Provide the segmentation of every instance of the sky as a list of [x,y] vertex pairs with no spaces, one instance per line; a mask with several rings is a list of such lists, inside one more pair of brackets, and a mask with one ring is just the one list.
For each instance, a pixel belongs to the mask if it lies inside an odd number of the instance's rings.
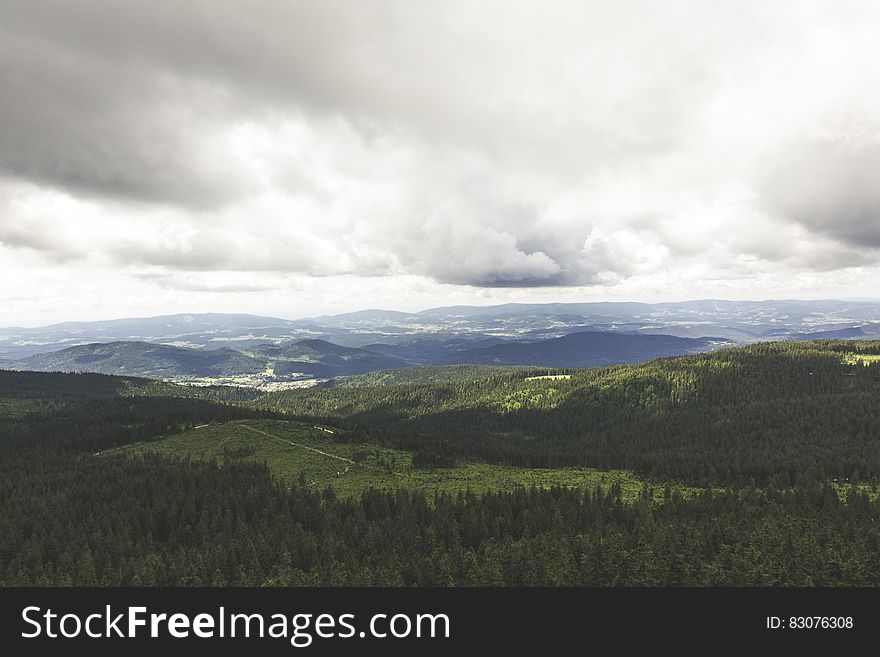
[[878,297],[880,273],[880,4],[872,1],[633,1],[191,0],[0,0],[0,326],[184,312],[246,312],[292,318],[375,307],[410,310],[453,304],[560,301]]

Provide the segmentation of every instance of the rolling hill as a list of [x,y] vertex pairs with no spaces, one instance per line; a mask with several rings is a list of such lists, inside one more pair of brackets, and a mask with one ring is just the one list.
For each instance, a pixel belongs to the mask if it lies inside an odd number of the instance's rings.
[[467,380],[399,380],[371,386],[337,387],[270,393],[255,401],[260,408],[313,418],[381,438],[383,445],[416,452],[418,461],[446,463],[472,459],[530,467],[580,466],[627,469],[656,480],[677,481],[695,485],[767,485],[790,486],[806,480],[864,478],[880,482],[880,412],[876,404],[880,390],[880,342],[821,341],[764,343],[689,356],[658,359],[639,364],[555,372],[542,376],[515,370]]
[[319,339],[307,339],[292,344],[274,345],[258,345],[252,348],[242,348],[241,352],[268,363],[277,375],[281,376],[299,373],[321,378],[361,374],[372,371],[407,367],[410,363],[404,359],[391,355],[378,354],[364,349],[344,347]]
[[254,383],[307,378],[325,378],[358,374],[374,370],[406,367],[408,363],[404,360],[359,349],[343,347],[320,340],[305,340],[297,343],[282,345],[260,345],[250,348],[197,349],[139,342],[119,342],[88,344],[32,356],[12,362],[7,365],[10,369],[49,372],[90,372],[175,380],[188,379],[231,379],[246,377],[242,382]]
[[28,357],[14,362],[14,369],[49,372],[89,372],[158,378],[201,377],[216,377],[234,374],[257,374],[265,369],[265,363],[232,349],[205,350],[154,344],[143,342],[112,342],[83,345]]
[[634,335],[599,332],[584,332],[570,334],[559,338],[529,343],[499,344],[481,348],[464,350],[441,359],[439,364],[523,365],[558,368],[578,368],[640,362],[659,357],[692,354],[708,350],[717,345],[706,339],[683,338],[665,335]]
[[344,347],[321,339],[309,339],[278,344],[254,344],[235,348],[203,349],[135,341],[121,341],[81,345],[6,362],[5,368],[16,370],[101,373],[175,380],[213,380],[217,382],[259,385],[274,382],[344,377],[388,370],[399,370],[422,364],[492,366],[522,366],[568,368],[639,362],[662,356],[696,353],[718,346],[710,341],[659,335],[632,335],[591,332],[571,334],[560,338],[526,343],[512,343],[489,338],[476,340],[461,339],[424,341],[399,345],[374,345],[369,348]]

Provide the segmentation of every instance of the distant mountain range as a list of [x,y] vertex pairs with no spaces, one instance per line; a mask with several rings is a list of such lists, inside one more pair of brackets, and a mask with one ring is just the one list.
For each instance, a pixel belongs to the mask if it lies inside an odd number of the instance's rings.
[[539,341],[585,331],[639,334],[659,334],[693,338],[718,337],[738,344],[770,339],[803,339],[812,334],[830,337],[880,337],[880,301],[793,300],[753,301],[702,300],[685,302],[651,304],[620,302],[523,304],[434,308],[415,313],[372,309],[357,312],[295,320],[240,314],[182,314],[157,317],[88,322],[70,322],[35,328],[0,328],[0,359],[15,359],[77,345],[99,342],[132,341],[212,349],[244,347],[268,343],[281,344],[310,338],[325,340],[341,346],[380,349],[377,345],[408,345],[409,357],[421,362],[431,362],[462,349],[492,345],[455,343],[488,340],[503,342]]
[[281,319],[239,314],[183,314],[146,318],[135,318],[90,322],[69,322],[34,328],[0,328],[0,357],[17,358],[77,345],[101,342],[147,342],[182,347],[192,347],[216,349],[300,338],[315,337],[313,332],[296,328],[294,322]]
[[[31,356],[5,363],[8,369],[51,372],[90,372],[164,379],[253,385],[326,379],[417,366],[423,362],[405,357],[413,348],[404,344],[396,355],[394,345],[380,345],[381,351],[339,346],[323,340],[308,339],[283,345],[265,344],[237,348],[203,349],[129,341],[87,344]],[[437,359],[434,363],[442,365],[458,364],[550,367],[554,368],[579,367],[638,362],[661,356],[693,354],[719,346],[710,340],[657,335],[630,335],[590,332],[530,343],[503,343],[464,349]],[[425,350],[417,350],[417,354],[424,356]]]
[[677,303],[558,303],[444,307],[412,313],[376,309],[296,320],[240,314],[188,314],[91,322],[70,322],[35,328],[0,328],[0,368],[70,371],[89,371],[167,378],[222,378],[245,383],[329,378],[427,364],[533,365],[547,367],[571,367],[634,362],[660,356],[689,354],[722,346],[768,340],[803,340],[821,338],[880,338],[880,301],[744,301],[703,300]]
[[28,357],[14,362],[14,369],[35,371],[90,372],[159,378],[224,376],[236,373],[243,374],[257,374],[266,367],[263,363],[232,349],[207,350],[177,347],[139,342],[112,342],[83,345]]

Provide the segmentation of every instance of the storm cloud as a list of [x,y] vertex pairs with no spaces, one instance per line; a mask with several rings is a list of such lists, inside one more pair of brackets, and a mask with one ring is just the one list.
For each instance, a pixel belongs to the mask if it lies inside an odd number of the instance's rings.
[[872,134],[851,138],[846,135],[810,140],[791,145],[764,182],[764,194],[771,210],[798,222],[808,229],[825,234],[844,244],[854,247],[880,248],[880,187],[877,183],[880,170],[880,130],[875,130]]
[[748,280],[773,280],[773,292],[833,272],[876,267],[880,256],[880,193],[873,179],[880,162],[880,63],[876,55],[880,10],[873,2],[587,2],[411,2],[403,0],[196,1],[5,0],[0,37],[0,263],[122,273],[160,289],[258,291],[304,278],[382,279],[494,290],[565,288],[651,294],[656,285],[681,286],[683,280],[726,281],[728,291]]

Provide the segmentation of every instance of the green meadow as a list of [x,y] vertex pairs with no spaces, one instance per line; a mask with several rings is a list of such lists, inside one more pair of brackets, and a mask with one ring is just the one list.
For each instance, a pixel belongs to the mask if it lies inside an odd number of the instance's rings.
[[[519,487],[546,489],[554,487],[589,488],[619,486],[624,500],[635,500],[641,493],[646,482],[624,470],[604,471],[587,468],[542,469],[506,466],[486,463],[465,463],[456,467],[431,469],[413,467],[411,453],[375,445],[335,441],[335,428],[300,422],[268,420],[247,420],[205,425],[156,441],[137,444],[102,454],[102,456],[156,453],[179,459],[210,460],[220,463],[243,461],[265,463],[276,478],[287,485],[300,481],[315,489],[332,488],[338,496],[349,497],[367,489],[391,490],[399,488],[418,489],[430,496],[441,493],[455,494],[469,490],[476,493],[492,490],[512,490]],[[653,494],[656,499],[662,499],[664,488],[655,485]],[[677,487],[683,494],[688,495],[699,489]]]

